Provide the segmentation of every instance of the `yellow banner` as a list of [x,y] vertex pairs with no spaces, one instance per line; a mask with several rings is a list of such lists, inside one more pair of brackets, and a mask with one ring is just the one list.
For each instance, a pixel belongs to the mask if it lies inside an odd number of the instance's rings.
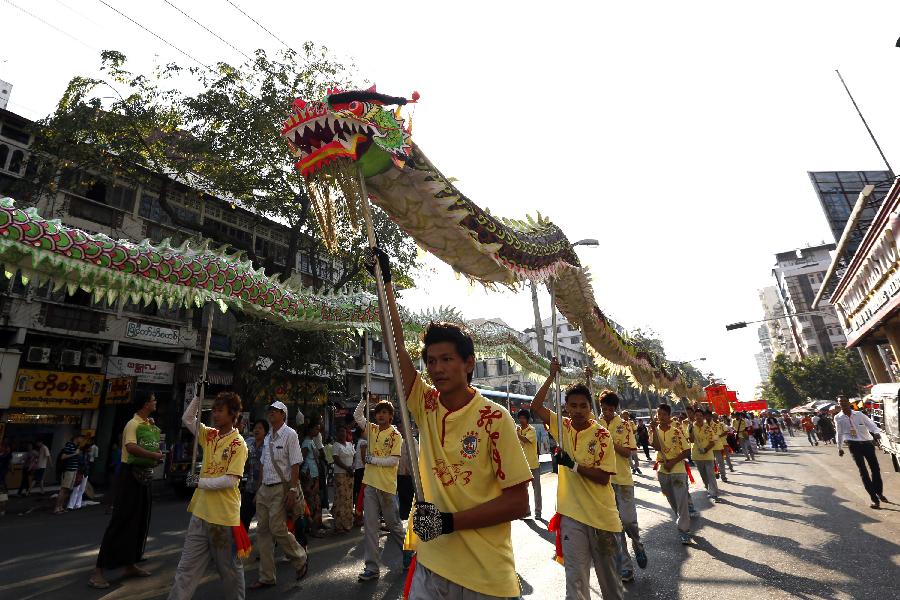
[[15,386],[11,400],[10,407],[98,409],[103,386],[104,376],[100,374],[30,370],[26,369],[18,369]]

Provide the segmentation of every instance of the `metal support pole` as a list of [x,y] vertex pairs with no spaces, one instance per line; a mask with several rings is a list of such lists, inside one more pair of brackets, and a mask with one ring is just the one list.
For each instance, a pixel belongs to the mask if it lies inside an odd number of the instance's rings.
[[369,402],[371,390],[371,375],[370,358],[369,335],[367,330],[364,330],[363,334],[364,352],[364,383],[365,407],[366,435],[368,435],[369,426],[370,406]]
[[[592,377],[586,377],[586,386],[591,394],[592,407],[595,417],[599,418],[600,414],[598,405],[592,389]],[[582,330],[582,341],[583,353],[586,359],[589,363],[586,368],[590,368],[591,372],[593,376],[593,360],[590,354],[588,353],[586,341],[584,334],[584,330]]]
[[507,411],[509,412],[511,411],[510,400],[510,377],[509,358],[507,354],[505,358],[506,364],[506,403]]
[[193,476],[196,470],[200,419],[205,398],[205,389],[208,365],[209,354],[214,314],[214,309],[210,303],[210,313],[208,319],[207,330],[206,334],[199,397],[199,401],[195,420],[196,424],[196,428],[193,445],[191,468],[189,475]]
[[[558,359],[559,357],[559,351],[557,325],[557,315],[555,289],[553,279],[549,279],[547,284],[549,288],[551,299],[551,304],[552,348],[553,356]],[[561,452],[565,451],[564,445],[562,405],[561,406],[560,380],[559,373],[557,373],[554,383],[554,392],[556,397],[557,417],[559,438],[557,442]]]
[[[380,262],[375,260],[375,276],[377,292],[382,319],[384,325],[385,343],[387,347],[396,390],[398,395],[401,418],[404,429],[404,440],[410,461],[410,468],[417,502],[425,500],[418,464],[418,458],[415,444],[412,438],[412,429],[406,401],[405,389],[399,364],[398,351],[395,345],[395,340],[390,312],[388,306],[385,286],[382,275]],[[366,191],[365,180],[361,167],[357,167],[361,197],[360,202],[366,226],[368,241],[370,248],[374,248],[377,244],[368,196]]]

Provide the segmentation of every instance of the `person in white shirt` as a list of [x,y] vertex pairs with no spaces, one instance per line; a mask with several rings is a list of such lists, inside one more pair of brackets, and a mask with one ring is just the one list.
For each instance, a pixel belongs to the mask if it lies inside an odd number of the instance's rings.
[[[864,486],[872,501],[871,508],[879,510],[881,502],[889,502],[883,493],[883,484],[875,450],[874,435],[879,435],[883,433],[869,417],[859,411],[853,410],[847,397],[839,395],[838,400],[842,411],[835,417],[835,427],[837,431],[837,444],[840,456],[844,455],[843,444],[846,443],[857,466]],[[871,469],[871,478],[868,470]]]
[[262,464],[262,480],[256,495],[257,527],[257,544],[260,554],[259,580],[248,588],[252,590],[271,587],[276,584],[274,545],[276,541],[296,569],[297,581],[306,576],[308,568],[308,555],[287,528],[287,510],[293,511],[295,504],[302,503],[299,482],[300,463],[303,459],[297,433],[286,424],[288,413],[287,407],[281,401],[275,401],[267,409],[267,419],[271,428],[264,441],[264,451],[259,459]]

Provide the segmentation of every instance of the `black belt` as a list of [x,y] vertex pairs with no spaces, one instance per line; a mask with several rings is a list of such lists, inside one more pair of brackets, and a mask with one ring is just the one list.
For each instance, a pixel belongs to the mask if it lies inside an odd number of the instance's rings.
[[266,483],[262,485],[265,485],[267,487],[271,487],[281,485],[286,482],[277,482],[275,483]]

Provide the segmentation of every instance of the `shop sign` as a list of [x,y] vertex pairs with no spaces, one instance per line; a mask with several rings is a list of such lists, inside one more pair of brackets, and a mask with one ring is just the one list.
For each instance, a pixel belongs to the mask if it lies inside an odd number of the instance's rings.
[[18,369],[15,386],[11,400],[11,407],[62,408],[96,409],[99,405],[104,377],[100,374],[30,370],[31,369]]
[[6,418],[6,422],[21,425],[72,425],[77,426],[81,424],[81,415],[42,414],[20,413],[9,413]]
[[133,399],[133,391],[135,378],[131,377],[117,377],[106,379],[106,392],[104,400],[104,405],[114,405],[131,404]]
[[180,336],[180,330],[141,323],[133,321],[128,321],[126,331],[126,337],[130,339],[138,340],[170,345],[178,345],[181,343]]
[[138,382],[166,385],[172,385],[174,378],[175,367],[174,363],[114,356],[108,358],[107,375],[118,377],[126,376],[135,377]]

